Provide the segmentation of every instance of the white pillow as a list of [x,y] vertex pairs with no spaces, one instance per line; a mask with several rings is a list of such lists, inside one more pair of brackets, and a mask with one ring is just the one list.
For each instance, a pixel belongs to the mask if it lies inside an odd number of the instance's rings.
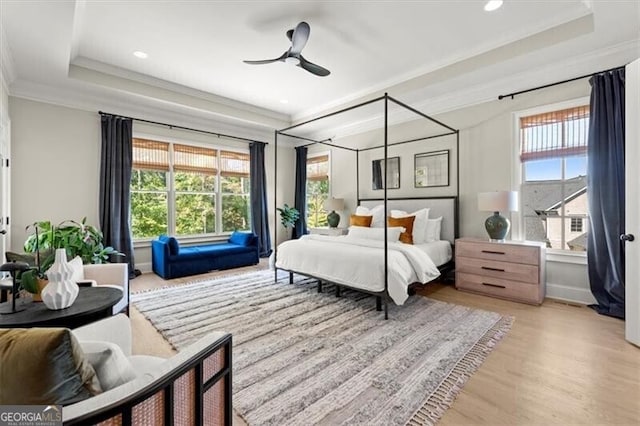
[[441,232],[442,216],[435,219],[428,219],[427,222],[425,240],[427,243],[436,241],[440,241],[441,237]]
[[[354,226],[349,227],[348,237],[364,239],[369,239],[373,240],[384,241],[384,228],[374,228]],[[389,227],[387,234],[387,240],[390,242],[397,242],[399,239],[401,233],[405,231],[405,227]]]
[[361,216],[373,216],[371,226],[373,228],[377,228],[384,227],[384,205],[378,205],[371,209],[361,206],[357,206],[355,214]]
[[413,244],[421,244],[425,242],[426,233],[427,227],[427,222],[430,208],[424,208],[412,213],[408,213],[404,211],[398,210],[391,210],[391,217],[400,218],[410,216],[415,216],[412,233]]
[[78,255],[72,259],[72,260],[68,262],[68,266],[70,267],[72,271],[71,280],[76,283],[84,280],[84,271],[82,259]]
[[106,391],[114,388],[130,381],[136,378],[136,374],[132,365],[119,346],[113,343],[102,341],[79,341],[80,345],[85,354],[86,358],[93,367],[100,382],[102,389]]

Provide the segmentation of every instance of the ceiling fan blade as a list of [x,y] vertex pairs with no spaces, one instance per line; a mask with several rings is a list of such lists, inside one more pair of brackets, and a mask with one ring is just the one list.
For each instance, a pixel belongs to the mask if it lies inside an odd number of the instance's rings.
[[298,66],[308,71],[309,72],[318,76],[326,76],[330,74],[330,71],[323,67],[308,61],[300,55],[300,62]]
[[292,45],[290,49],[290,54],[295,55],[299,54],[306,44],[308,40],[310,32],[310,27],[306,22],[302,21],[295,28],[291,37]]
[[284,53],[284,54],[279,57],[274,59],[260,60],[244,60],[243,62],[247,64],[258,65],[263,64],[267,64],[279,61],[283,61],[287,56],[287,52]]

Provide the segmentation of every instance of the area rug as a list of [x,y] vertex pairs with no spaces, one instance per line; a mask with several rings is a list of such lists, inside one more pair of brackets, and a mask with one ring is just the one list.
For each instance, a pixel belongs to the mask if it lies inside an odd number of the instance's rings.
[[159,289],[131,295],[131,299],[137,308],[176,349],[180,350],[212,330],[228,331],[233,334],[233,406],[249,425],[332,425],[343,424],[374,425],[435,424],[451,404],[464,383],[480,365],[496,343],[511,328],[512,318],[494,313],[446,303],[414,295],[402,306],[390,305],[389,320],[384,320],[383,313],[375,311],[375,298],[355,291],[343,291],[341,297],[336,297],[330,286],[325,286],[323,293],[317,293],[315,281],[296,275],[293,284],[288,283],[288,274],[282,274],[275,283],[273,271],[261,271]]

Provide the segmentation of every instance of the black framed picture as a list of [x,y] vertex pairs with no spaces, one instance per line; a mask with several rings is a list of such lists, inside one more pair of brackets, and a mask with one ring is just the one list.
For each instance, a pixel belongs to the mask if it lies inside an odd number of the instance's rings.
[[416,154],[414,158],[414,182],[416,188],[436,187],[449,186],[449,150],[438,151]]
[[[396,189],[400,188],[400,157],[387,158],[388,171],[387,169],[387,179],[388,189]],[[384,181],[383,176],[385,165],[384,159],[372,160],[372,188],[375,190],[384,189]]]

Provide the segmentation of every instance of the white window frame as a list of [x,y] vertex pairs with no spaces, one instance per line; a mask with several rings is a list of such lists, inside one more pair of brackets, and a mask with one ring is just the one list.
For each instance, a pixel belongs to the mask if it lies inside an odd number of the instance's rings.
[[[326,155],[328,158],[328,196],[329,198],[333,197],[332,186],[332,166],[333,168],[332,154],[331,150],[324,150],[322,151],[315,151],[311,153],[307,152],[307,160],[310,158],[318,157]],[[307,205],[306,192],[305,190],[305,206]],[[305,223],[307,223],[307,217],[305,217]],[[309,213],[305,209],[305,213]],[[306,180],[305,182],[305,189],[306,187]]]
[[[520,118],[522,117],[571,108],[589,104],[591,99],[587,96],[565,101],[513,112],[512,127],[512,164],[511,187],[513,191],[520,191],[523,178],[522,164],[520,160]],[[546,249],[546,261],[587,265],[587,257],[586,252],[577,252],[568,250],[556,249]],[[517,212],[512,213],[511,222],[512,226],[511,231],[512,240],[524,240],[524,219],[521,207]]]
[[[224,150],[246,154],[250,154],[249,149],[228,145],[216,145],[199,142],[187,139],[181,139],[145,133],[137,133],[133,134],[133,138],[147,139],[170,144],[170,153],[169,158],[170,170],[167,172],[169,176],[168,181],[168,219],[167,217],[168,228],[167,232],[171,233],[175,232],[176,221],[175,202],[175,191],[173,175],[174,172],[173,144],[187,145],[204,148],[213,149],[219,152]],[[203,234],[175,236],[181,242],[194,243],[219,240],[225,240],[230,236],[232,232],[222,232],[218,233],[209,233]],[[216,229],[222,229],[222,202],[220,178],[220,167],[218,167],[216,178],[216,186],[215,190],[216,198]],[[133,239],[134,248],[149,247],[151,242],[155,237],[141,238]]]

